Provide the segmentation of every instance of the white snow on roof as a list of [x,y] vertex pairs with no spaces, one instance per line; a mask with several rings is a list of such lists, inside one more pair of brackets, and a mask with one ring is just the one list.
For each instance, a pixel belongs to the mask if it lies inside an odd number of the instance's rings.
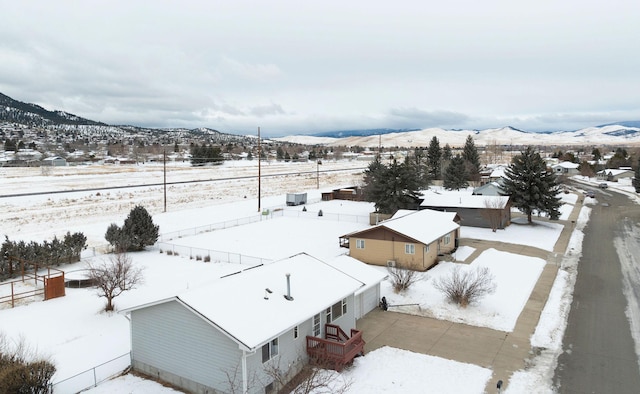
[[[306,254],[302,253],[283,260],[243,271],[220,279],[209,285],[180,294],[177,298],[225,331],[249,349],[255,349],[344,298],[353,294],[365,284],[328,264]],[[290,293],[292,301],[285,299],[287,292],[286,273],[290,274]],[[273,292],[268,294],[267,288]]]
[[387,228],[415,239],[420,242],[428,245],[437,239],[460,227],[458,224],[453,221],[456,214],[455,212],[442,212],[433,210],[425,209],[387,220],[377,225]]
[[449,193],[445,194],[425,193],[423,195],[424,199],[420,206],[435,207],[460,208],[486,208],[488,202],[490,207],[495,206],[493,202],[500,203],[502,207],[507,204],[509,197],[507,196],[495,196],[473,195],[465,193],[462,193],[455,195]]
[[328,262],[328,264],[364,283],[364,286],[359,289],[355,294],[357,295],[378,284],[387,277],[386,272],[375,268],[352,257],[346,255],[342,255]]
[[505,176],[505,171],[507,167],[501,166],[496,168],[491,172],[490,177],[491,178],[500,178]]
[[623,174],[628,172],[631,173],[634,171],[627,169],[605,169],[600,171],[599,170],[598,174],[602,174],[615,176]]
[[563,161],[563,162],[557,164],[552,167],[560,167],[568,169],[576,169],[580,166],[578,165],[580,164],[567,161]]

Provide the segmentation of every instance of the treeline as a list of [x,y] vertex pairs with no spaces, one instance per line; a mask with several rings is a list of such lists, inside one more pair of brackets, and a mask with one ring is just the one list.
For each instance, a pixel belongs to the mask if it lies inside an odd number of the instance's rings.
[[221,164],[224,160],[220,147],[213,145],[204,145],[192,144],[190,148],[191,160],[192,166],[200,166],[208,164]]
[[82,250],[86,249],[86,236],[82,233],[67,233],[62,240],[56,237],[51,241],[45,241],[41,243],[33,241],[28,243],[24,241],[10,241],[7,235],[0,249],[0,279],[5,279],[15,276],[20,270],[21,260],[24,264],[24,270],[30,270],[35,269],[37,264],[37,268],[52,266],[58,266],[65,263],[71,263],[79,261]]

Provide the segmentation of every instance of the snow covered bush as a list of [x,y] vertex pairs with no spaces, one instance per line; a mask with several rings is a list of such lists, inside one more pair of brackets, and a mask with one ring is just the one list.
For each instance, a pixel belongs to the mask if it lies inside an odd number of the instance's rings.
[[422,273],[409,269],[405,269],[400,266],[388,266],[387,270],[389,274],[389,280],[391,283],[395,293],[398,293],[409,289],[411,285],[423,279]]
[[449,275],[440,277],[434,281],[434,287],[440,291],[451,301],[465,308],[470,304],[476,302],[486,295],[494,293],[497,286],[494,282],[494,278],[488,267],[477,267],[475,270],[470,268],[463,271],[460,266],[456,266]]

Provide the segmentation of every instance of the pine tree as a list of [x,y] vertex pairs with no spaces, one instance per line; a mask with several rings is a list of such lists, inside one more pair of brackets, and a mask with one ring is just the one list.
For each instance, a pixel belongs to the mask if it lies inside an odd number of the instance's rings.
[[130,250],[137,251],[143,250],[145,246],[155,244],[159,235],[159,226],[154,225],[152,218],[145,208],[138,205],[133,208],[125,220],[122,230],[127,236],[130,242]]
[[640,193],[640,158],[638,161],[638,165],[636,168],[633,180],[632,179],[632,184],[635,189],[636,193]]
[[514,157],[511,164],[505,171],[503,186],[504,194],[511,196],[511,205],[527,215],[528,222],[532,223],[532,212],[547,213],[551,219],[556,220],[560,217],[559,207],[562,205],[558,196],[560,187],[553,172],[547,171],[546,164],[537,152],[529,146],[519,155]]
[[408,208],[412,208],[416,202],[420,194],[420,189],[421,181],[419,178],[419,171],[414,163],[409,159],[400,165],[395,159],[389,166],[384,165],[377,158],[365,171],[365,184],[364,188],[365,198],[369,201],[374,202],[375,206],[377,212],[392,214],[399,209]]
[[450,190],[454,189],[459,190],[459,189],[468,187],[468,183],[467,181],[468,175],[466,167],[465,162],[460,156],[461,155],[456,155],[450,162],[445,171],[443,184],[444,188]]
[[449,144],[448,143],[444,146],[443,150],[442,159],[446,161],[450,161],[453,157],[452,150]]
[[462,157],[467,163],[467,168],[469,180],[477,181],[479,180],[480,166],[480,160],[478,152],[473,139],[471,135],[468,135],[464,145]]
[[441,166],[442,152],[439,143],[439,141],[435,135],[430,142],[427,151],[427,160],[428,158],[430,177],[433,179],[441,179]]

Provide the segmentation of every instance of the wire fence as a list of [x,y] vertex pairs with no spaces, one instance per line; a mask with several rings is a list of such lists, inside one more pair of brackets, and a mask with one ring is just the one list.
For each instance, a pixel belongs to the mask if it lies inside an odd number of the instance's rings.
[[274,260],[258,257],[245,255],[238,253],[200,248],[173,244],[169,243],[159,242],[155,245],[163,254],[186,257],[207,263],[230,263],[250,265],[266,264]]
[[92,387],[95,387],[102,382],[118,375],[130,367],[130,352],[105,362],[87,370],[65,379],[51,384],[49,392],[56,394],[77,393]]

